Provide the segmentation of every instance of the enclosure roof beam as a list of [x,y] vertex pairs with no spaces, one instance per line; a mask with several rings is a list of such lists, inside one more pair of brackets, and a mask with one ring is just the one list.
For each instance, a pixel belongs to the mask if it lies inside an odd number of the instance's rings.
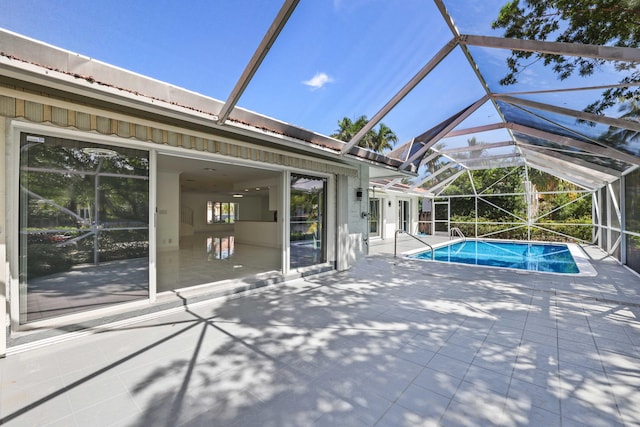
[[435,191],[441,188],[444,190],[449,184],[455,181],[459,177],[467,171],[464,169],[459,171],[453,175],[431,187],[425,190],[435,194]]
[[498,148],[508,146],[513,146],[516,144],[512,141],[503,141],[505,142],[500,142],[480,144],[475,145],[444,150],[439,151],[440,154],[447,155],[465,152],[483,150],[487,149]]
[[432,138],[428,141],[425,141],[425,145],[408,159],[400,166],[400,169],[404,169],[411,164],[417,159],[422,156],[436,143],[467,118],[480,107],[489,99],[489,95],[484,95],[484,96],[461,112],[460,114]]
[[616,170],[579,158],[567,155],[552,149],[526,144],[520,144],[520,146],[523,151],[533,151],[551,156],[558,159],[564,160],[569,163],[579,165],[579,166],[595,170],[612,178],[610,179],[616,179],[621,177],[622,173]]
[[435,178],[441,174],[455,165],[458,166],[455,162],[450,162],[444,166],[433,173],[425,177],[417,182],[410,185],[410,189],[412,189],[420,186],[426,182],[431,180]]
[[537,163],[537,161],[529,161],[529,167],[549,174],[556,177],[564,180],[580,187],[588,191],[592,191],[603,186],[602,184],[583,180],[582,178],[570,176],[560,172],[560,173],[542,164]]
[[588,122],[601,123],[606,125],[640,132],[640,123],[634,121],[609,117],[566,108],[554,105],[532,101],[506,95],[492,95],[497,99],[511,104],[538,109],[545,111],[578,118],[579,119]]
[[599,172],[590,167],[581,166],[572,161],[573,159],[566,160],[558,156],[539,152],[529,151],[527,154],[527,158],[536,157],[544,160],[547,165],[557,165],[562,170],[571,173],[577,174],[588,179],[593,178],[596,182],[600,182],[604,183],[614,181],[618,177]]
[[583,44],[577,43],[557,42],[523,39],[507,38],[491,36],[465,35],[461,35],[459,41],[460,45],[468,45],[510,50],[532,52],[544,54],[574,56],[588,58],[592,58],[615,61],[634,62],[640,62],[640,49],[634,48]]
[[480,133],[505,128],[506,124],[502,122],[497,123],[469,128],[452,131],[447,134],[443,139],[451,137],[462,136],[476,133]]
[[218,123],[223,124],[227,119],[266,56],[298,4],[300,0],[285,0],[283,4],[271,25],[262,40],[230,94],[218,115]]
[[544,156],[537,153],[528,152],[526,156],[527,164],[531,167],[541,170],[550,174],[561,178],[585,188],[592,189],[598,188],[604,186],[607,182],[598,179],[592,175],[585,175],[567,167],[567,163],[562,161],[551,163],[548,156]]
[[386,105],[373,116],[367,123],[342,149],[343,154],[348,152],[354,146],[376,125],[404,98],[454,49],[457,45],[457,39],[453,38],[442,48],[436,54],[401,90],[388,101]]
[[[518,156],[518,158],[515,158],[511,161],[502,161],[493,167],[515,167],[522,166],[526,163],[522,156]],[[483,170],[487,169],[486,165],[469,165],[466,167],[470,170]]]
[[561,145],[575,148],[599,155],[604,155],[620,161],[636,165],[640,165],[640,157],[625,153],[613,148],[577,140],[573,138],[567,137],[521,125],[509,123],[507,126],[511,130],[552,142]]

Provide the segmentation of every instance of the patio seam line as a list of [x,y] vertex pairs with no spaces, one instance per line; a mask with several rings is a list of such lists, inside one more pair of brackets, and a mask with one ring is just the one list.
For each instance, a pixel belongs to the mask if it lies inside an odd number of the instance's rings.
[[[618,402],[616,395],[610,392],[613,386],[605,365],[603,361],[602,355],[596,340],[594,331],[589,320],[589,316],[585,315],[586,321],[589,328],[590,335],[595,347],[598,354],[598,357],[602,370],[607,381],[608,390],[606,392],[607,395],[610,396],[615,403],[617,418],[621,420],[623,419]],[[584,312],[584,307],[582,307],[582,308]]]
[[[556,335],[556,358],[557,362],[556,373],[555,380],[556,378],[556,385],[560,394],[561,390],[560,359],[560,344],[559,321],[558,317],[559,310],[558,303],[558,299],[554,297],[553,303],[555,310],[554,319]],[[563,415],[563,409],[562,400],[560,396],[558,400],[560,422],[562,425]]]
[[[445,414],[446,414],[461,386],[463,385],[471,367],[476,358],[479,351],[485,343],[488,335],[486,333],[481,344],[478,349],[475,353],[473,359],[467,363],[468,365],[464,375],[460,381],[456,390],[451,398],[450,397],[449,403],[445,409],[445,410],[439,419],[440,423]],[[505,401],[502,408],[503,413],[506,405],[506,400],[507,396],[505,394]],[[510,385],[513,373],[513,368],[509,381]],[[492,326],[492,328],[495,324],[495,319]],[[464,324],[464,320],[461,324],[462,325]],[[446,340],[448,341],[451,337]],[[469,318],[467,317],[465,321]],[[460,327],[458,325],[458,330]],[[502,416],[502,413],[499,415]]]
[[[387,408],[373,424],[374,427],[381,421],[382,421],[389,411],[396,405],[408,411],[413,412],[413,410],[402,405],[398,401],[411,385],[414,385],[420,388],[427,389],[423,387],[418,384],[415,384],[415,380],[427,369],[432,369],[427,366],[430,361],[440,352],[438,351],[444,346],[440,346],[438,350],[434,352],[434,354],[429,361],[421,368],[419,372],[407,385],[399,395],[398,397],[391,401],[391,405]],[[455,391],[450,399],[449,397],[449,402],[442,415],[440,416],[439,421],[440,421],[448,409],[455,395]],[[442,395],[432,390],[428,390],[444,397],[447,398],[447,396]],[[456,393],[463,381],[462,379],[460,383],[456,389]],[[414,336],[418,334],[416,333]]]
[[[556,289],[543,289],[535,287],[526,286],[510,283],[507,285],[520,289],[532,290],[541,292],[550,293],[559,296],[567,296],[596,301],[640,308],[640,302],[624,301],[607,298],[592,296],[580,293],[569,292]],[[428,275],[435,278],[440,279],[444,277],[440,274],[426,273],[423,275]],[[456,279],[464,283],[464,279]]]

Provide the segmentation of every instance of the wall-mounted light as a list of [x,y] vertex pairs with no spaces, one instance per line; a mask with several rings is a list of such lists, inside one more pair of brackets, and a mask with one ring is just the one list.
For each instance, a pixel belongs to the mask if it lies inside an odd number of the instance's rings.
[[232,195],[235,198],[242,198],[243,196],[243,194],[237,193],[236,193]]
[[363,192],[362,188],[358,188],[357,190],[356,188],[356,198],[359,202],[360,201],[362,200]]
[[392,203],[389,199],[388,204],[388,206],[391,207],[392,205]]

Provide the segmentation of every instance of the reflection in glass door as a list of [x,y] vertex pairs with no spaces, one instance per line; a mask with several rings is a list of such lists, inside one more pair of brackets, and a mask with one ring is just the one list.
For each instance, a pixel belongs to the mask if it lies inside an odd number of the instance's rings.
[[292,269],[309,266],[326,262],[326,240],[325,236],[326,204],[326,179],[295,174],[291,174],[290,191],[290,264]]
[[59,138],[22,134],[20,148],[19,237],[19,277],[20,323],[24,323],[109,306],[114,304],[148,297],[149,201],[149,156],[145,151],[99,145]]
[[405,232],[409,232],[409,202],[401,200],[398,206],[398,229],[399,229]]
[[380,237],[381,218],[380,217],[380,199],[375,198],[371,198],[369,201],[369,237]]

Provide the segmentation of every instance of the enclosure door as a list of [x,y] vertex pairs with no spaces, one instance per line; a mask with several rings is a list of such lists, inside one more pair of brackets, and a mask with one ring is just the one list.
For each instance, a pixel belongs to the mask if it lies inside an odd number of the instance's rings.
[[380,237],[381,233],[381,219],[380,212],[381,200],[376,198],[369,199],[369,237]]
[[290,187],[290,268],[297,268],[310,266],[326,262],[326,202],[327,182],[325,178],[314,177],[295,174],[291,174]]
[[410,215],[409,206],[409,201],[400,200],[398,204],[398,229],[399,229],[405,232],[409,232],[409,213]]

